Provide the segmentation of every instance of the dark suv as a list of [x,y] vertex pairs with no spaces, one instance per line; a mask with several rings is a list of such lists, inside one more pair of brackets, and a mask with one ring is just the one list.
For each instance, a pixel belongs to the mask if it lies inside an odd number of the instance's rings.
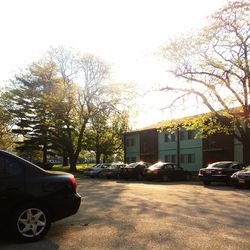
[[13,155],[4,151],[0,150],[0,226],[2,230],[10,232],[16,239],[24,241],[34,241],[43,237],[49,229],[51,223],[58,220],[74,214],[78,211],[81,202],[81,198],[76,191],[77,184],[73,175],[58,172],[54,173],[49,171],[44,170],[29,162],[19,157]]

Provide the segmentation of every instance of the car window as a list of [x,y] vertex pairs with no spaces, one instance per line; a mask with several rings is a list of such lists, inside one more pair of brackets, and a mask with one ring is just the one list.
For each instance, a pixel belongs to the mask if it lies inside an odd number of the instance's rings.
[[167,169],[173,170],[171,169],[173,169],[173,165],[171,164],[169,164],[164,167]]
[[232,164],[232,169],[236,169],[240,170],[244,167],[243,166],[242,164],[234,164],[233,166]]
[[229,168],[231,166],[232,162],[216,162],[214,163],[210,164],[206,167],[209,169],[210,168],[224,168],[222,169]]
[[23,165],[16,160],[11,158],[6,158],[5,161],[5,175],[9,177],[19,176],[23,174],[23,169],[24,169]]
[[179,168],[177,165],[173,164],[172,166],[174,170],[180,169]]

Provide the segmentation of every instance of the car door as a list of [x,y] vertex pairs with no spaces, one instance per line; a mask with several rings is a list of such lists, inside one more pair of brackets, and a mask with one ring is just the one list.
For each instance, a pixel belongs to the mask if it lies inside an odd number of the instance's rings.
[[174,176],[173,165],[171,164],[167,164],[163,167],[163,171],[166,176],[171,180],[174,180]]
[[184,172],[182,168],[177,166],[176,164],[172,164],[173,168],[173,175],[175,180],[183,180],[184,178]]
[[23,164],[18,160],[13,157],[6,155],[1,152],[0,153],[0,216],[3,220],[6,216],[13,208],[19,201],[22,201],[24,194],[24,174],[25,168]]

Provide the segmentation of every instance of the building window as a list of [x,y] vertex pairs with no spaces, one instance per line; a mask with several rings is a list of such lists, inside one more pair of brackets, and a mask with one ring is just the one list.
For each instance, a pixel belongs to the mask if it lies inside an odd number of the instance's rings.
[[176,161],[176,155],[165,155],[165,162],[171,162],[175,163]]
[[188,140],[192,140],[196,138],[195,137],[196,134],[194,130],[189,130],[188,132],[187,130],[188,136]]
[[182,163],[186,163],[186,161],[185,156],[187,155],[181,154],[180,157],[180,162]]
[[164,141],[167,142],[171,142],[175,141],[175,134],[174,133],[170,134],[171,133],[166,133],[164,136]]
[[136,162],[136,157],[131,157],[131,163]]
[[164,140],[165,142],[169,142],[170,141],[169,134],[167,132],[164,136]]
[[188,163],[195,163],[195,154],[188,154]]
[[186,139],[185,134],[186,136],[186,131],[181,131],[180,134],[180,140],[185,140]]
[[171,155],[171,162],[176,163],[176,155]]
[[195,163],[195,154],[181,154],[180,159],[181,163]]
[[132,146],[136,145],[135,144],[135,139],[133,138],[131,139],[126,139],[126,145],[127,147]]
[[165,155],[165,162],[170,162],[171,160],[171,155]]

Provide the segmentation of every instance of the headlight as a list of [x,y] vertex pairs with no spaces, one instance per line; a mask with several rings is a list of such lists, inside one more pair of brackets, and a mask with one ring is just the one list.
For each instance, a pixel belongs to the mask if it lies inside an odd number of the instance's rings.
[[233,173],[235,174],[232,174],[231,178],[237,178],[237,173]]

